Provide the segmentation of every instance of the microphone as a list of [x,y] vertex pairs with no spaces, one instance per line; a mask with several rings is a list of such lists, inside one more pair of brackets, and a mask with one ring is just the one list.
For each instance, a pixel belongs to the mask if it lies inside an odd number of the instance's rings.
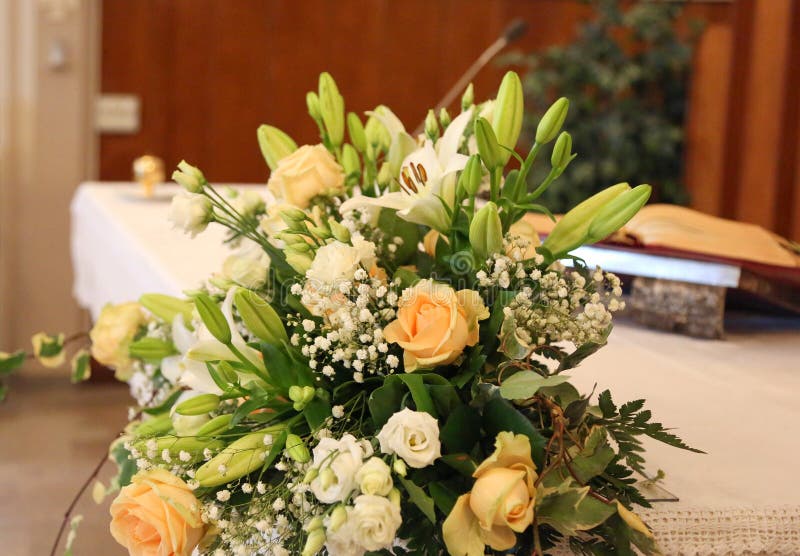
[[[434,112],[438,114],[439,110],[443,107],[449,106],[462,92],[478,73],[484,67],[504,48],[524,36],[528,28],[528,24],[524,19],[516,18],[509,23],[499,37],[490,45],[489,45],[439,101],[434,108]],[[424,119],[414,131],[414,135],[419,134],[424,128]]]

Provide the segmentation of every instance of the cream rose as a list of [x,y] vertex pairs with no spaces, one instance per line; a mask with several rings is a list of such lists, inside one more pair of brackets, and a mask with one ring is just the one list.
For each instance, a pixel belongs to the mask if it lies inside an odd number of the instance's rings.
[[448,364],[454,361],[466,347],[476,345],[479,335],[478,321],[488,318],[489,313],[478,293],[471,290],[454,291],[451,287],[427,279],[419,281],[414,287],[405,290],[400,301],[396,319],[384,328],[384,335],[387,341],[399,344],[404,350],[404,367],[406,372],[412,372],[418,369]]
[[371,449],[355,439],[351,434],[345,434],[341,439],[323,438],[313,450],[313,465],[319,472],[316,478],[311,482],[310,487],[317,499],[324,503],[329,504],[345,500],[356,487],[356,475],[362,464],[363,458],[371,456]]
[[535,499],[535,483],[537,476],[531,457],[531,449],[528,437],[507,432],[502,432],[496,437],[495,452],[480,465],[472,475],[476,480],[470,493],[460,496],[443,525],[443,536],[449,553],[454,556],[483,556],[486,544],[493,549],[503,551],[512,548],[516,543],[516,533],[521,533],[532,524]]
[[172,223],[174,227],[180,229],[193,237],[205,230],[213,215],[213,210],[210,201],[202,195],[190,193],[183,191],[175,195],[172,200],[168,215],[168,219]]
[[402,523],[402,519],[399,508],[388,499],[379,496],[364,494],[355,498],[353,509],[349,514],[349,519],[353,540],[359,545],[368,551],[376,551],[389,548],[394,544],[397,531]]
[[391,470],[387,464],[381,459],[377,457],[372,457],[359,469],[356,475],[356,479],[362,493],[380,496],[387,496],[393,487],[393,482],[391,476]]
[[253,289],[259,288],[265,284],[267,277],[270,264],[270,260],[268,256],[261,247],[253,242],[247,242],[249,243],[233,254],[227,257],[223,263],[222,272],[224,277],[246,288]]
[[351,240],[352,245],[334,241],[318,249],[310,268],[305,274],[311,286],[334,284],[338,282],[352,280],[357,270],[362,267],[369,272],[376,264],[375,244],[355,235]]
[[414,468],[422,468],[432,464],[435,460],[441,456],[441,444],[439,438],[439,429],[437,420],[427,413],[419,412],[405,408],[390,417],[377,436],[380,443],[381,452],[388,454],[396,454],[404,460],[406,464]]
[[117,378],[121,380],[126,380],[130,377],[132,369],[132,361],[129,355],[129,347],[140,327],[148,322],[140,304],[133,302],[116,305],[106,305],[102,310],[94,326],[90,332],[91,345],[91,355],[100,363],[108,367],[115,369]]
[[130,485],[123,487],[111,506],[110,511],[112,518],[110,529],[112,536],[134,556],[189,556],[205,534],[200,512],[200,504],[185,482],[163,469],[154,469],[134,476]]
[[327,149],[322,145],[318,144],[313,146],[307,145],[301,147],[291,154],[281,159],[270,177],[267,185],[270,191],[279,199],[296,207],[304,209],[308,207],[312,198],[319,195],[332,195],[340,193],[343,189],[344,183],[344,171]]

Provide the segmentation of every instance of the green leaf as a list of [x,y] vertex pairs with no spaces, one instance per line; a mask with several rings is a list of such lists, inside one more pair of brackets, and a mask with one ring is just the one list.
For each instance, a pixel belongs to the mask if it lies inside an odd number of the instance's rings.
[[575,448],[572,457],[572,461],[570,467],[580,482],[585,484],[591,479],[603,473],[608,465],[614,460],[616,454],[608,442],[608,436],[606,431],[603,427],[595,426],[591,430],[585,440],[583,448],[579,451]]
[[435,508],[433,499],[425,493],[423,489],[410,480],[402,477],[398,477],[399,480],[408,494],[410,501],[416,505],[429,520],[431,523],[435,524],[436,522]]
[[269,374],[269,381],[278,388],[285,394],[291,386],[300,385],[299,378],[293,369],[294,363],[290,356],[280,347],[270,344],[265,343],[260,345],[263,356],[264,363]]
[[604,418],[611,418],[617,414],[617,406],[613,403],[610,390],[604,390],[599,396],[599,406]]
[[610,325],[603,334],[604,341],[600,342],[588,342],[581,345],[573,352],[562,359],[558,368],[558,372],[560,372],[576,367],[585,359],[596,352],[607,344],[605,340],[608,336],[612,328]]
[[547,440],[538,432],[529,419],[517,410],[511,403],[500,397],[492,397],[483,408],[483,426],[490,435],[495,436],[500,432],[507,431],[528,436],[531,445],[532,457],[538,468],[542,468],[544,460],[544,448]]
[[423,382],[423,378],[419,375],[415,374],[405,374],[401,375],[394,375],[407,386],[411,394],[417,410],[427,412],[435,418],[439,418],[432,398],[429,392],[426,388]]
[[331,406],[330,402],[317,396],[310,402],[306,406],[303,410],[303,414],[311,430],[315,431],[321,428],[324,424],[326,419],[331,416]]
[[435,482],[428,485],[428,490],[436,506],[442,514],[449,515],[458,497],[458,494],[454,492],[441,482]]
[[417,283],[421,278],[418,274],[408,269],[404,268],[398,268],[394,273],[393,278],[397,279],[398,277],[400,280],[400,284],[403,289],[410,287]]
[[521,371],[516,373],[504,381],[500,387],[500,392],[503,397],[510,400],[519,399],[527,399],[533,396],[540,388],[557,386],[569,380],[570,377],[563,375],[559,375],[544,377],[533,371]]
[[381,428],[395,412],[399,411],[405,393],[405,389],[399,381],[390,375],[385,381],[383,385],[372,392],[367,403],[374,424],[377,430]]
[[90,356],[89,352],[86,350],[81,350],[72,358],[71,373],[71,378],[70,376],[71,383],[75,384],[88,379],[91,375]]
[[157,415],[165,412],[170,409],[181,394],[182,390],[176,387],[170,394],[166,399],[156,406],[143,409],[142,411],[147,414],[152,415]]
[[477,463],[467,454],[463,453],[458,453],[456,454],[448,454],[440,457],[440,461],[447,465],[461,474],[466,477],[472,477],[472,475],[478,467]]
[[468,406],[464,405],[460,405],[451,413],[445,424],[440,431],[440,440],[448,452],[462,452],[469,453],[473,447],[481,438],[480,431],[481,425],[481,421],[480,417],[476,411]]
[[418,226],[403,219],[398,216],[396,211],[388,209],[381,209],[377,228],[384,232],[384,252],[388,251],[388,245],[392,244],[395,237],[400,237],[402,241],[401,245],[394,244],[398,247],[394,253],[394,263],[398,265],[402,265],[415,255],[419,241],[419,230]]
[[514,291],[502,290],[498,292],[491,309],[490,318],[482,323],[480,331],[480,343],[483,347],[484,353],[491,353],[494,348],[497,344],[500,329],[505,317],[503,310],[514,298],[518,292]]
[[19,368],[24,364],[26,357],[26,351],[20,350],[10,354],[4,354],[0,355],[0,375],[9,374]]
[[211,334],[220,342],[226,345],[231,344],[231,331],[227,321],[218,304],[212,300],[210,296],[204,293],[200,293],[194,298],[194,302],[201,319]]
[[535,514],[539,523],[549,525],[565,536],[574,536],[580,531],[584,531],[594,528],[616,513],[616,507],[605,503],[590,496],[588,487],[574,488],[574,481],[568,479],[564,482],[569,484],[548,493],[537,500]]

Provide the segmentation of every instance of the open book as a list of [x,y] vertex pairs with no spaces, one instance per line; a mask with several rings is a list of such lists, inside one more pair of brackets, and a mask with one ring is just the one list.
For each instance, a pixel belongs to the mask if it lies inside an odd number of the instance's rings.
[[[650,253],[676,257],[739,263],[747,267],[781,267],[785,269],[795,269],[800,274],[800,252],[797,245],[759,226],[711,216],[685,207],[662,204],[652,204],[644,207],[627,225],[602,243],[607,244],[638,246]],[[536,229],[539,234],[546,235],[552,230],[554,223],[542,214],[530,214],[525,217]]]

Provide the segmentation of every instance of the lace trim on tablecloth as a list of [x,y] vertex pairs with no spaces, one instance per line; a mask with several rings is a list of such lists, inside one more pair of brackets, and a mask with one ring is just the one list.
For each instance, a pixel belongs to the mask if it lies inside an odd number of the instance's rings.
[[786,556],[800,554],[800,506],[786,506],[747,508],[681,508],[667,509],[663,503],[650,510],[639,508],[637,512],[656,534],[656,538],[665,556],[718,556],[754,554],[764,554]]

